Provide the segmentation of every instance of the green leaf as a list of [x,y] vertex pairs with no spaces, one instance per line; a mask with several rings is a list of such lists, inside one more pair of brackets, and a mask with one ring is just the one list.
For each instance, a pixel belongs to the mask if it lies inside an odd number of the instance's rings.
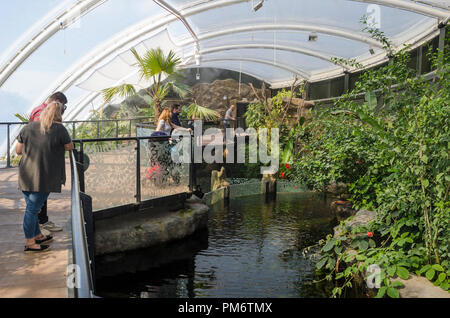
[[358,261],[363,261],[367,259],[367,257],[363,255],[357,255],[356,258]]
[[375,109],[377,105],[377,99],[376,94],[372,91],[370,92],[366,92],[365,97],[365,99],[370,109]]
[[390,285],[390,286],[394,288],[401,287],[405,286],[404,285],[402,282],[396,281],[394,282]]
[[426,164],[428,164],[428,157],[425,155],[423,155],[421,160]]
[[425,178],[422,182],[423,187],[426,188],[429,186],[429,181],[426,179]]
[[387,273],[390,277],[394,277],[396,271],[396,267],[394,264],[394,266],[387,268],[386,273],[387,271]]
[[369,246],[369,243],[368,242],[364,240],[360,240],[358,245],[360,249],[364,251],[365,249],[366,251]]
[[325,264],[328,258],[327,257],[323,257],[316,265],[317,270],[318,269],[321,269]]
[[387,293],[389,297],[394,298],[399,298],[399,293],[397,289],[390,287],[387,289]]
[[433,268],[429,269],[426,273],[425,276],[431,281],[435,275],[435,270]]
[[371,248],[375,248],[376,246],[376,244],[374,240],[370,239],[369,240],[369,245]]
[[427,264],[429,265],[426,265],[420,269],[419,273],[422,274],[427,271],[427,270],[431,268],[431,265]]
[[331,250],[334,246],[335,243],[333,239],[330,239],[323,248],[322,250],[325,252],[327,252]]
[[434,264],[433,266],[432,264],[432,268],[436,271],[443,272],[445,271],[443,267],[442,266],[438,264]]
[[448,290],[450,286],[448,282],[446,281],[444,281],[440,286],[441,288],[447,291]]
[[443,282],[445,280],[446,276],[446,274],[444,273],[440,273],[442,274],[439,274],[437,281],[439,284]]
[[402,267],[398,266],[400,267],[397,267],[397,271],[396,272],[399,277],[403,279],[408,279],[409,277],[409,272],[406,268]]
[[385,294],[387,289],[388,288],[384,286],[379,289],[377,294],[375,298],[382,298]]

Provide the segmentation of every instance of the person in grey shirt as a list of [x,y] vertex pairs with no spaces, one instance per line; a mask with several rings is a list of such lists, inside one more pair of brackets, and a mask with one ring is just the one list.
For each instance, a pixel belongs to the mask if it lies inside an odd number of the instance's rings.
[[232,104],[229,109],[226,111],[224,120],[224,124],[225,128],[231,128],[233,121],[235,121],[235,118],[233,116],[233,112],[235,108],[234,104],[233,106]]
[[45,236],[41,233],[38,218],[39,211],[51,192],[61,193],[61,185],[66,182],[64,152],[73,150],[74,146],[66,129],[62,124],[62,116],[63,106],[60,102],[54,101],[47,106],[40,117],[40,121],[31,123],[24,127],[17,138],[16,154],[22,155],[19,165],[19,189],[22,190],[26,203],[26,207],[23,224],[25,236],[25,245],[24,252],[41,252],[49,250],[50,246],[43,244],[52,241],[53,237],[50,235]]

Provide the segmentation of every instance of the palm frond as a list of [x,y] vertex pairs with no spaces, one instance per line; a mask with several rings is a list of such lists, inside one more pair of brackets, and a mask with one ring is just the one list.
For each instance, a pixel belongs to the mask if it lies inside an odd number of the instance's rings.
[[133,85],[129,84],[125,84],[121,85],[105,89],[102,90],[103,97],[105,102],[109,102],[114,98],[112,97],[119,96],[125,98],[130,97],[136,95],[137,92]]
[[188,107],[187,112],[188,119],[189,118],[202,119],[210,121],[218,120],[216,119],[220,118],[220,114],[216,111],[199,105],[195,103],[193,103]]
[[27,115],[22,115],[18,113],[14,114],[14,116],[18,118],[20,121],[25,122],[29,122],[29,116]]

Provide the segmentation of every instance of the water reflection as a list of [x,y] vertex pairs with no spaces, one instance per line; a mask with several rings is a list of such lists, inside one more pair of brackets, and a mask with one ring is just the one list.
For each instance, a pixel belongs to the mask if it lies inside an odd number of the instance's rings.
[[267,202],[263,196],[251,196],[231,200],[228,204],[220,203],[212,207],[209,215],[208,230],[197,234],[185,240],[143,251],[103,257],[97,261],[97,282],[98,294],[105,297],[249,297],[326,297],[328,287],[311,284],[315,277],[314,264],[302,255],[302,249],[313,244],[331,232],[336,221],[329,209],[330,199],[316,197],[309,193],[295,194],[277,194],[276,201]]

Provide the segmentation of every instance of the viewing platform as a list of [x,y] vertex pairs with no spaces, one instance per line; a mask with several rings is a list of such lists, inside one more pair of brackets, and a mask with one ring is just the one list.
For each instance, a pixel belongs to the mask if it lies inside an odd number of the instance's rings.
[[22,224],[26,206],[24,198],[18,187],[18,168],[0,169],[0,298],[68,298],[68,289],[66,285],[66,271],[69,260],[70,239],[68,233],[67,224],[71,209],[70,178],[70,167],[67,165],[67,181],[60,194],[54,193],[50,194],[48,201],[48,214],[51,221],[63,227],[63,232],[53,232],[54,240],[50,243],[51,247],[50,251],[38,254],[27,254],[23,253],[24,243],[24,235]]

